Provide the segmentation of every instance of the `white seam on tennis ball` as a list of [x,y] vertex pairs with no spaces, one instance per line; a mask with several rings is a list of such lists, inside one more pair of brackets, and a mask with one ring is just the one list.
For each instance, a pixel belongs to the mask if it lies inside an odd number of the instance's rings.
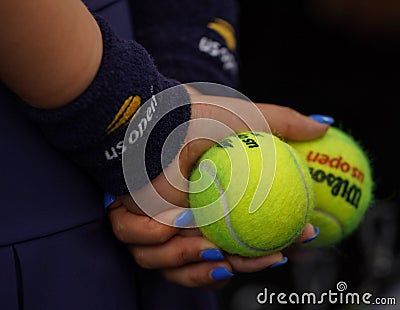
[[213,178],[213,181],[216,186],[221,198],[224,212],[225,216],[224,215],[226,225],[233,239],[243,247],[251,251],[258,252],[264,252],[269,250],[267,250],[261,249],[250,246],[243,242],[236,234],[231,225],[228,206],[225,196],[225,192],[222,187],[214,171],[207,166],[207,163],[202,163],[200,164],[205,171],[206,172]]
[[[287,144],[285,145],[293,159],[302,179],[304,188],[306,193],[307,201],[306,205],[307,205],[306,211],[304,219],[304,222],[308,216],[310,205],[310,194],[311,194],[308,186],[307,185],[306,177],[305,176],[298,160],[295,153],[294,154],[293,150],[289,144]],[[295,235],[296,237],[301,232],[297,231]],[[293,236],[291,242],[293,242],[296,238],[294,237]],[[300,228],[303,229],[303,228],[304,227]]]
[[285,145],[287,148],[290,154],[294,160],[296,166],[301,176],[306,193],[307,201],[307,210],[305,218],[307,216],[309,210],[310,202],[310,192],[308,187],[307,184],[305,176],[298,161],[296,156],[289,145]]
[[[263,249],[259,248],[253,247],[243,242],[236,234],[232,226],[230,221],[228,205],[225,196],[225,192],[222,187],[215,173],[211,168],[207,166],[207,163],[201,162],[199,166],[201,166],[213,179],[221,198],[225,216],[224,215],[226,225],[233,239],[243,247],[250,251],[262,253],[266,252],[270,252],[281,248],[281,245],[274,248]],[[300,232],[297,231],[290,240],[286,243],[289,244],[295,240]],[[308,196],[307,194],[307,202],[308,200]],[[309,206],[307,205],[307,211]],[[308,190],[307,193],[308,195]]]

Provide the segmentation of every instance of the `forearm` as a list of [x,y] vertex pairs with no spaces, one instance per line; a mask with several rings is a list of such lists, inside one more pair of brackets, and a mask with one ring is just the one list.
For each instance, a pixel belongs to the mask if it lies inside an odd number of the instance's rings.
[[[125,40],[119,37],[105,19],[97,14],[96,19],[102,33],[103,50],[101,64],[91,84],[75,99],[64,106],[52,110],[38,109],[25,104],[23,109],[32,120],[40,126],[51,144],[68,156],[93,177],[105,191],[118,195],[127,193],[122,167],[122,155],[123,149],[135,159],[131,166],[133,182],[137,188],[146,184],[148,180],[142,176],[147,173],[150,180],[161,174],[161,149],[170,132],[190,118],[190,99],[183,87],[176,88],[176,96],[159,101],[148,110],[148,106],[143,106],[152,96],[170,87],[178,85],[178,81],[168,79],[159,72],[153,62],[151,57],[141,45],[134,41]],[[185,137],[180,135],[174,142],[165,158],[169,163],[177,153]],[[135,141],[127,145],[123,141],[131,118],[133,124],[130,128]],[[135,124],[143,129],[136,136]],[[175,110],[183,102],[185,106]],[[139,123],[145,118],[145,125]],[[149,144],[146,149],[147,137]]]
[[101,34],[96,22],[88,10],[80,0],[41,0],[29,1],[1,0],[0,5],[0,79],[13,91],[31,105],[41,108],[53,108],[61,106],[73,100],[86,89],[93,79],[100,65],[102,53],[102,45]]

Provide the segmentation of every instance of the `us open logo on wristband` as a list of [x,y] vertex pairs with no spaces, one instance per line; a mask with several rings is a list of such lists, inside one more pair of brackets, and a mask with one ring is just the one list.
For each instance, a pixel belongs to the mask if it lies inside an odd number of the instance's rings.
[[227,21],[223,19],[219,18],[215,18],[214,20],[207,25],[208,28],[213,30],[219,34],[225,41],[226,44],[228,48],[232,51],[236,50],[236,42],[235,31],[232,25]]
[[130,96],[129,98],[125,100],[125,101],[111,122],[107,127],[106,130],[106,134],[108,135],[120,128],[120,127],[127,126],[132,118],[134,117],[140,106],[141,102],[141,98],[138,96]]
[[237,43],[236,40],[235,31],[232,25],[227,21],[220,18],[216,18],[207,24],[207,28],[219,35],[223,40],[217,40],[206,35],[201,37],[199,41],[198,46],[199,51],[208,55],[213,58],[220,59],[218,60],[222,63],[222,67],[225,71],[229,71],[235,74],[237,73],[238,65],[234,53],[236,50]]
[[[229,135],[233,135],[239,130],[270,132],[269,126],[259,108],[245,96],[236,90],[226,86],[213,83],[200,82],[175,86],[164,90],[154,95],[143,104],[129,123],[122,146],[122,163],[125,180],[130,194],[137,205],[144,213],[160,222],[167,225],[176,226],[173,214],[177,215],[185,211],[188,206],[188,198],[190,185],[189,176],[200,155],[212,146],[217,144]],[[203,206],[193,210],[194,214],[209,214],[201,225],[217,221],[233,210],[233,208],[214,213],[207,211],[216,204]],[[235,190],[235,197],[239,199],[244,195],[248,178],[245,169],[239,168],[232,169],[232,173],[239,173],[242,187]],[[272,172],[270,181],[265,181],[260,196],[253,198],[260,202],[265,201],[274,176]],[[241,161],[245,166],[250,164],[243,146]],[[271,138],[270,153],[262,158],[274,158],[274,143]],[[204,188],[196,187],[196,191],[203,191],[211,184],[205,182]],[[191,110],[192,118],[188,112],[183,121],[181,113],[186,113]],[[186,227],[199,227],[197,223],[193,222]],[[161,170],[154,176],[154,169],[159,166]],[[231,128],[229,123],[232,118],[236,120]],[[273,172],[275,163],[273,159],[270,168]],[[146,124],[142,123],[142,119],[146,119]],[[151,118],[147,117],[151,111]],[[190,88],[190,97],[187,95]]]
[[[150,100],[150,104],[145,110],[145,117],[140,118],[134,123],[137,124],[136,128],[131,128],[129,131],[129,139],[126,141],[120,141],[118,142],[108,150],[105,150],[105,156],[107,160],[121,159],[123,152],[127,150],[126,143],[133,145],[142,137],[144,133],[147,129],[147,125],[152,119],[154,113],[156,112],[157,102],[156,98],[153,95]],[[131,122],[140,114],[139,110],[144,110],[140,106],[141,100],[139,96],[130,96],[125,102],[117,114],[114,119],[107,128],[107,134],[110,134],[116,130],[124,126],[128,126],[129,122]],[[153,88],[151,88],[151,92],[153,92]]]

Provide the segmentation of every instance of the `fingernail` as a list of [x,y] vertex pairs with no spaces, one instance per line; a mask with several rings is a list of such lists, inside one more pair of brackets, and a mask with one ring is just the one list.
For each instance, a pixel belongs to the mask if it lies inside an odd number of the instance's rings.
[[210,249],[203,251],[201,254],[201,256],[204,260],[209,261],[219,261],[224,259],[224,257],[222,253],[217,249]]
[[283,260],[275,263],[269,266],[268,268],[275,268],[285,264],[288,262],[288,258],[287,257],[283,257]]
[[311,237],[307,239],[304,242],[303,240],[303,244],[309,243],[310,242],[318,237],[320,233],[319,227],[315,226],[314,227],[315,234]]
[[107,193],[105,193],[104,196],[104,208],[107,209],[110,205],[116,201],[116,197],[114,195]]
[[335,122],[334,118],[333,118],[329,116],[318,114],[311,114],[313,115],[309,115],[309,117],[316,121],[320,123],[327,124],[333,124]]
[[225,280],[230,278],[234,276],[234,274],[228,271],[227,268],[223,267],[221,267],[214,269],[211,273],[211,275],[212,279],[217,281],[221,280]]
[[176,226],[183,228],[185,227],[192,222],[193,222],[194,219],[192,211],[189,209],[188,209],[183,212],[179,214],[175,221]]

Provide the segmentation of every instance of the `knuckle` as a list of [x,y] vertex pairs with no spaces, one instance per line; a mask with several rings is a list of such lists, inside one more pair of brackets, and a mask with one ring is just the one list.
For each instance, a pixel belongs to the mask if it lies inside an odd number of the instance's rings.
[[293,109],[289,107],[283,107],[286,118],[290,120],[285,123],[285,131],[288,133],[290,133],[296,130],[296,125],[297,123],[295,121],[299,115],[298,112]]
[[132,255],[137,264],[141,267],[145,269],[152,269],[152,267],[147,258],[146,257],[144,250],[140,247],[133,247],[131,251],[132,251]]
[[284,114],[290,117],[293,116],[293,117],[297,116],[297,111],[290,107],[286,106],[281,106],[282,109]]
[[186,247],[181,247],[183,248],[179,248],[176,256],[177,260],[180,264],[184,264],[190,261],[190,254],[187,249]]
[[153,231],[155,240],[156,243],[161,244],[165,243],[166,242],[170,239],[170,235],[166,233],[163,229],[159,227]]
[[[190,287],[198,287],[202,286],[206,284],[204,277],[202,277],[197,273],[189,273],[187,274],[188,280],[187,285]],[[210,281],[211,283],[211,280]]]
[[125,233],[126,229],[125,227],[120,220],[117,220],[113,222],[112,225],[113,232],[115,236],[119,241],[124,242],[126,241],[125,237]]
[[200,256],[199,257],[200,248],[198,244],[198,238],[194,238],[179,236],[174,236],[175,239],[179,245],[179,247],[176,247],[175,259],[182,265],[188,263],[193,262],[198,260]]
[[200,280],[198,275],[194,274],[196,273],[188,272],[184,273],[184,275],[179,275],[165,271],[162,271],[162,274],[165,279],[166,280],[170,282],[185,286],[185,287],[194,288],[200,287],[204,286],[203,281]]
[[171,233],[166,226],[155,221],[151,219],[149,219],[148,227],[151,232],[152,237],[151,238],[154,244],[162,244],[169,240],[171,237]]

